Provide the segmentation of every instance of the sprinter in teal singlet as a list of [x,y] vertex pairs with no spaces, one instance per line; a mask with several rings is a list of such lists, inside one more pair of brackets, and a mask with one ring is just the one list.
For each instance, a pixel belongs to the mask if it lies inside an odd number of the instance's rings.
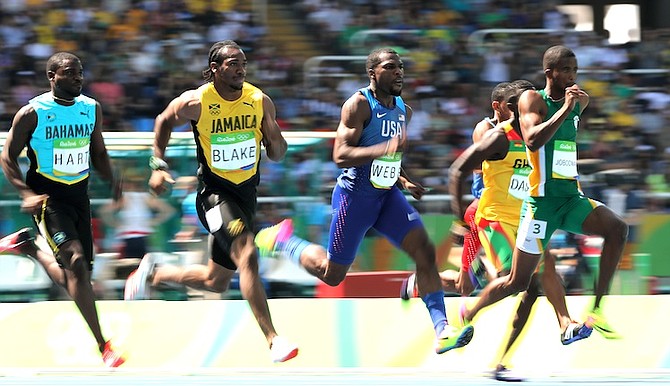
[[[115,199],[119,199],[121,190],[118,180],[114,179],[111,164],[101,132],[102,114],[99,103],[93,99],[81,94],[83,79],[83,69],[80,59],[73,54],[62,52],[53,55],[47,62],[46,72],[52,90],[34,98],[15,115],[2,152],[1,163],[6,179],[18,190],[22,200],[21,209],[31,214],[40,233],[47,241],[54,254],[43,251],[35,246],[30,228],[25,228],[0,240],[0,249],[10,249],[31,256],[41,263],[53,281],[65,288],[76,304],[94,336],[106,366],[116,367],[124,363],[124,358],[112,349],[111,344],[103,338],[99,322],[91,280],[93,256],[93,241],[90,202],[88,194],[89,164],[93,165],[103,179],[110,183]],[[24,147],[30,162],[25,181],[18,160]]]
[[593,328],[607,338],[612,339],[620,337],[608,324],[601,309],[602,297],[607,294],[627,239],[628,226],[618,215],[604,205],[583,195],[579,187],[576,140],[581,114],[588,105],[590,96],[575,83],[578,66],[574,52],[568,48],[560,45],[551,47],[544,53],[543,64],[547,86],[541,91],[528,90],[521,95],[518,108],[520,126],[527,150],[528,159],[533,169],[529,177],[530,191],[522,206],[521,217],[513,259],[515,263],[510,274],[492,281],[482,292],[479,300],[475,307],[462,313],[465,320],[472,320],[479,310],[498,301],[507,296],[527,289],[531,278],[554,231],[559,229],[578,234],[598,235],[604,238],[598,278],[595,288],[595,300],[591,309],[587,311],[587,323],[592,323]]

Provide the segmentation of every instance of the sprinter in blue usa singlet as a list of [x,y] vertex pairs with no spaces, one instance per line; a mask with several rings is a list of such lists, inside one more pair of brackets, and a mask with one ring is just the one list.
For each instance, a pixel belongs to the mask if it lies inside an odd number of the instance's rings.
[[[366,233],[372,228],[406,253],[415,262],[418,293],[428,309],[436,334],[435,352],[439,354],[468,344],[473,334],[473,328],[469,326],[458,328],[448,324],[444,304],[444,295],[436,266],[435,247],[429,238],[419,213],[410,205],[402,190],[419,200],[427,190],[419,184],[410,180],[401,166],[407,127],[412,112],[400,96],[403,87],[404,67],[397,52],[387,47],[372,51],[365,62],[370,85],[355,92],[343,105],[333,149],[333,160],[342,170],[332,194],[332,208],[333,212],[327,249],[321,246],[291,235],[292,229],[288,220],[260,231],[254,240],[263,254],[278,252],[330,286],[336,286],[344,280],[354,260],[358,249]],[[388,256],[374,256],[385,260]]]

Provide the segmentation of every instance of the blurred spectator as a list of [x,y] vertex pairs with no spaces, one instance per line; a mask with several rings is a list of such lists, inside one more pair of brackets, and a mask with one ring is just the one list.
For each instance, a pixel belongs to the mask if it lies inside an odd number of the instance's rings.
[[175,209],[165,201],[150,194],[146,187],[146,179],[137,173],[127,173],[123,181],[123,196],[120,200],[111,202],[100,209],[100,216],[104,223],[113,229],[115,234],[114,239],[118,241],[119,258],[141,258],[150,251],[150,236],[166,221],[175,214]]
[[34,84],[35,84],[34,80],[35,74],[33,71],[21,71],[16,74],[16,83],[11,89],[12,102],[16,105],[25,105],[35,95],[39,93],[37,89]]
[[659,87],[643,91],[637,94],[636,99],[646,101],[648,109],[659,112],[666,110],[670,107],[670,95],[663,89]]
[[573,50],[579,59],[579,66],[580,70],[586,70],[586,71],[600,68],[600,60],[602,53],[602,47],[600,39],[594,31],[588,31],[578,35],[578,40],[579,44]]
[[[305,76],[293,36],[297,32],[307,39],[307,51],[314,55],[356,55],[369,51],[372,45],[392,45],[406,53],[406,82],[414,85],[402,95],[415,110],[408,145],[424,150],[407,159],[422,166],[422,182],[439,190],[446,178],[443,170],[463,148],[463,132],[487,113],[482,102],[491,84],[521,77],[541,85],[544,76],[537,69],[539,53],[554,43],[571,46],[579,59],[578,81],[594,98],[585,113],[581,136],[591,136],[582,146],[589,156],[604,158],[611,167],[638,162],[653,147],[649,162],[659,162],[661,150],[670,146],[670,136],[663,129],[670,122],[670,96],[667,92],[670,51],[665,43],[670,37],[669,29],[641,29],[642,41],[611,47],[604,34],[574,30],[574,22],[560,10],[561,0],[522,2],[491,0],[468,1],[446,0],[373,2],[368,0],[294,0],[272,5],[282,8],[277,14],[265,15],[247,1],[178,0],[170,2],[155,0],[9,0],[0,2],[0,85],[7,91],[0,99],[0,130],[7,131],[14,111],[46,84],[33,76],[44,71],[43,59],[56,50],[78,49],[91,68],[102,71],[86,72],[88,90],[103,103],[106,131],[151,131],[153,118],[163,109],[171,97],[200,84],[197,76],[207,65],[192,58],[206,51],[212,40],[237,39],[253,59],[248,70],[249,81],[266,89],[278,107],[278,119],[286,130],[336,130],[341,102],[366,83],[359,73],[360,60],[324,63],[313,78]],[[286,174],[283,165],[268,164],[260,188],[273,197],[294,191],[296,175]],[[547,28],[567,31],[563,33],[488,34],[478,41],[471,33],[486,28]],[[368,34],[365,39],[351,40],[354,34],[373,29],[387,30],[382,34]],[[276,18],[292,18],[285,41],[276,37],[287,29]],[[591,120],[603,120],[603,124],[589,133]],[[656,168],[648,173],[656,178],[661,175]],[[177,130],[191,130],[187,124]]]
[[489,43],[483,54],[483,67],[480,80],[485,84],[482,86],[488,89],[501,82],[511,80],[510,64],[513,59],[513,51],[508,49],[503,42]]
[[202,225],[198,218],[196,207],[196,198],[198,186],[198,179],[194,176],[181,176],[176,179],[172,192],[172,196],[176,201],[180,203],[181,215],[181,221],[180,228],[174,239],[183,240],[195,240],[193,239],[205,240],[209,233],[206,228]]

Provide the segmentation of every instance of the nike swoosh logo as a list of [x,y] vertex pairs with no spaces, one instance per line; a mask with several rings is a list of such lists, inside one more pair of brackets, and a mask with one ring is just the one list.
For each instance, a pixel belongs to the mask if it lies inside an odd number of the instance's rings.
[[407,217],[409,221],[413,221],[418,220],[420,216],[418,212],[407,213]]
[[593,327],[595,329],[599,331],[610,333],[613,333],[614,331],[610,329],[594,324]]
[[388,114],[386,113],[377,113],[376,116],[377,118],[381,118],[385,116],[386,115]]
[[241,102],[245,105],[247,105],[253,108],[253,105],[251,103],[245,102]]

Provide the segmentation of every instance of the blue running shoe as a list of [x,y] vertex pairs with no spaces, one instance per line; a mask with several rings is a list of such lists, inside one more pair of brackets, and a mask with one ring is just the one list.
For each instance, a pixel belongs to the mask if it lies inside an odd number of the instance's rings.
[[561,335],[561,343],[564,345],[568,345],[572,343],[589,337],[593,331],[593,328],[588,326],[586,323],[578,324],[573,322],[569,324],[565,331]]

